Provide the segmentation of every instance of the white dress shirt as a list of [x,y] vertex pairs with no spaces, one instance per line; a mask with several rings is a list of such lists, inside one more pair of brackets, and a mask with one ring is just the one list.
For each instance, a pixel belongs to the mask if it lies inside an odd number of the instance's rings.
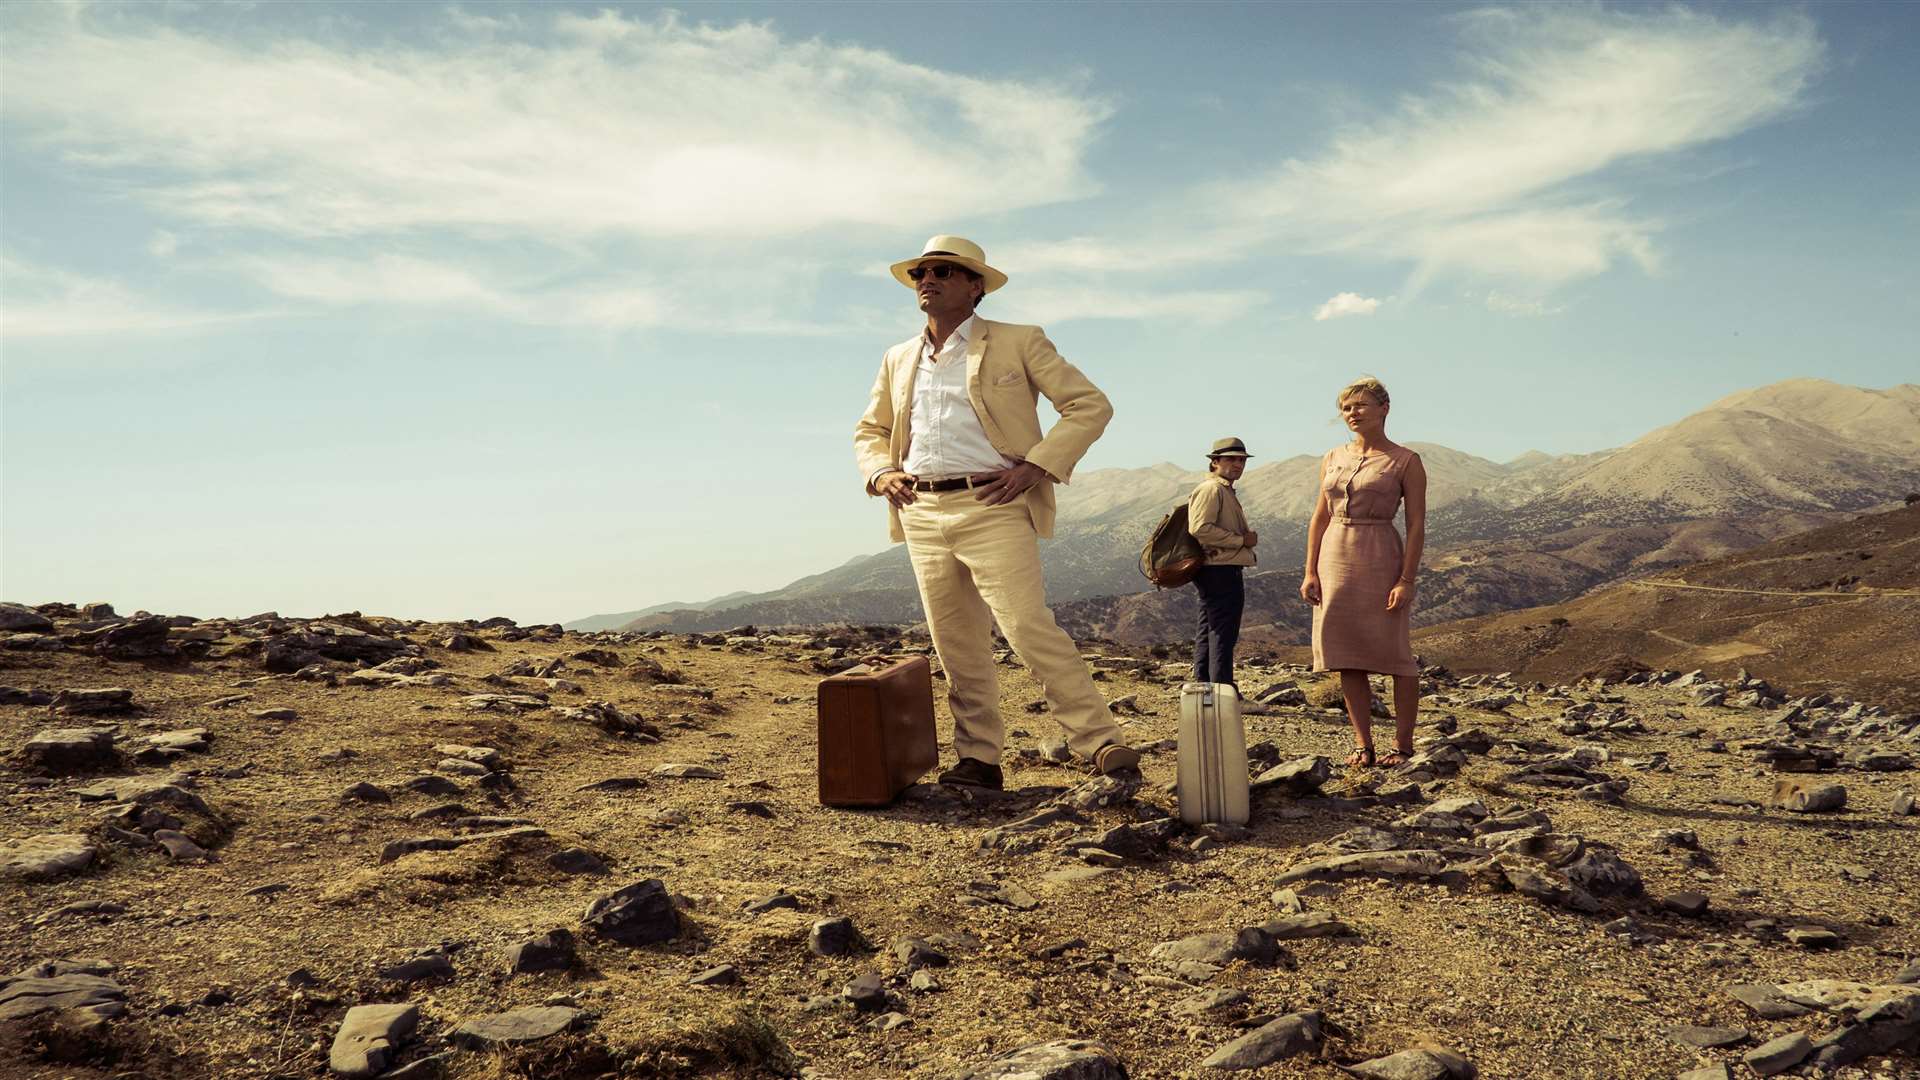
[[921,479],[944,479],[1009,468],[1018,462],[995,451],[974,409],[967,387],[967,348],[977,331],[975,317],[970,317],[954,330],[936,351],[929,337],[923,334],[921,357],[915,377],[910,425],[910,441],[903,469]]

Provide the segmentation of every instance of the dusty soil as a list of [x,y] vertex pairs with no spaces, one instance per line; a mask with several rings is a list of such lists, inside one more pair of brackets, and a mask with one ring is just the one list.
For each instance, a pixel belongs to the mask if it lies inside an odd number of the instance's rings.
[[[1849,803],[1841,813],[1802,815],[1714,804],[1717,795],[1764,801],[1775,779],[1737,745],[1772,733],[1777,713],[1692,705],[1683,690],[1609,687],[1651,731],[1604,741],[1619,758],[1667,758],[1671,771],[1606,766],[1632,786],[1619,806],[1506,783],[1499,753],[1473,756],[1462,774],[1423,785],[1426,797],[1479,796],[1491,809],[1540,808],[1560,830],[1612,844],[1644,877],[1647,895],[1585,915],[1486,887],[1363,879],[1302,889],[1307,908],[1337,914],[1352,936],[1287,942],[1278,966],[1230,965],[1202,985],[1187,987],[1147,955],[1158,942],[1272,920],[1276,876],[1346,829],[1389,823],[1408,809],[1259,794],[1249,835],[1217,844],[1186,832],[1166,855],[1074,881],[1050,873],[1090,868],[1052,846],[1016,856],[981,847],[981,836],[1088,778],[1082,766],[1049,763],[1032,751],[1056,726],[1022,707],[1041,695],[1021,667],[1004,666],[1009,799],[970,801],[921,790],[890,808],[854,812],[819,806],[814,787],[814,663],[835,654],[808,636],[645,640],[573,633],[514,641],[468,627],[495,651],[455,653],[431,644],[461,627],[368,621],[415,644],[453,684],[372,689],[264,675],[258,659],[109,661],[79,652],[0,652],[0,683],[24,688],[129,687],[143,711],[115,718],[126,744],[154,732],[205,726],[212,749],[169,764],[45,778],[15,760],[0,767],[1,840],[57,831],[101,836],[102,808],[71,793],[105,775],[185,773],[232,828],[204,865],[103,843],[104,861],[76,878],[0,886],[0,972],[59,957],[108,959],[129,991],[130,1009],[105,1038],[53,1051],[31,1038],[0,1048],[6,1077],[322,1077],[340,1016],[354,1003],[416,1001],[425,1016],[402,1062],[445,1047],[444,1033],[471,1016],[564,996],[599,1015],[589,1030],[508,1053],[461,1052],[448,1059],[452,1078],[700,1075],[941,1076],[1027,1042],[1073,1036],[1105,1041],[1137,1078],[1195,1076],[1205,1055],[1242,1031],[1175,1016],[1170,1007],[1208,988],[1245,989],[1257,1014],[1319,1009],[1338,1027],[1322,1058],[1289,1058],[1260,1076],[1337,1078],[1338,1066],[1432,1041],[1466,1054],[1486,1077],[1663,1077],[1753,1046],[1699,1052],[1660,1035],[1666,1024],[1739,1025],[1760,1041],[1794,1030],[1831,1031],[1835,1019],[1762,1020],[1722,992],[1730,984],[1832,977],[1884,983],[1920,950],[1920,817],[1894,818],[1889,805],[1920,773],[1839,771]],[[575,929],[595,897],[653,876],[682,897],[687,932],[670,944],[630,949],[582,934],[574,972],[508,976],[505,949],[555,926]],[[440,801],[399,786],[435,769],[441,742],[497,747],[515,790],[489,793],[461,775],[456,800],[477,814],[528,818],[551,834],[378,860],[391,840],[457,834],[449,824],[407,816]],[[464,709],[463,695],[511,692],[481,679],[522,658],[562,659],[589,647],[612,651],[617,667],[566,658],[553,707],[603,700],[652,722],[658,742],[612,736],[546,707],[512,715]],[[884,1033],[846,1007],[806,1008],[862,972],[900,973],[891,941],[946,934],[953,954],[932,993],[889,984],[910,1024]],[[1282,757],[1344,754],[1352,739],[1338,715],[1311,704],[1247,718],[1249,742],[1272,740]],[[1122,716],[1137,746],[1176,735],[1178,674],[1151,666],[1102,672],[1108,697],[1134,696],[1143,713]],[[1430,706],[1422,725],[1446,717],[1495,737],[1575,745],[1552,726],[1567,702],[1532,693],[1505,712]],[[1089,813],[1092,831],[1173,809],[1174,753],[1164,746],[1149,752],[1137,802]],[[812,921],[848,915],[877,951],[823,959],[805,948]],[[433,945],[452,945],[453,978],[403,986],[374,973]],[[71,720],[15,703],[0,706],[0,752]],[[1838,930],[1842,947],[1813,953],[1746,924],[1759,919]],[[561,874],[545,858],[565,847],[588,848],[613,868],[608,877]],[[1040,902],[1025,912],[968,893],[974,881],[1018,884]],[[1667,914],[1656,900],[1683,888],[1710,894],[1706,918]],[[1654,849],[1651,832],[1693,828],[1706,855]],[[698,990],[687,977],[724,962],[739,968],[739,985]],[[112,900],[124,913],[36,919],[63,904]],[[1383,774],[1336,768],[1326,793],[1359,792]],[[1920,1076],[1913,1058],[1891,1058],[1842,1075]],[[364,780],[395,793],[391,805],[342,800],[343,791]],[[656,778],[664,763],[710,765],[721,780]],[[749,915],[742,904],[786,889],[800,908]],[[684,681],[635,681],[626,665],[645,657]],[[1301,672],[1245,670],[1249,692]],[[610,777],[643,777],[633,791],[582,790]],[[1639,943],[1604,928],[1624,912],[1640,927]],[[281,707],[298,719],[260,720],[251,712]],[[1456,703],[1478,692],[1439,686]],[[316,985],[289,986],[298,968]]]

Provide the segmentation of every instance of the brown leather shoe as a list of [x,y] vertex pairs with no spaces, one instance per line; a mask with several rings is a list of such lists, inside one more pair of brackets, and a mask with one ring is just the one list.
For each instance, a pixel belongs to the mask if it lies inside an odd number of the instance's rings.
[[998,764],[963,757],[952,767],[939,774],[936,781],[941,784],[985,788],[993,790],[1004,790],[1003,772]]
[[1140,753],[1121,743],[1109,743],[1095,752],[1093,759],[1096,770],[1105,776],[1126,770],[1137,770],[1140,760]]

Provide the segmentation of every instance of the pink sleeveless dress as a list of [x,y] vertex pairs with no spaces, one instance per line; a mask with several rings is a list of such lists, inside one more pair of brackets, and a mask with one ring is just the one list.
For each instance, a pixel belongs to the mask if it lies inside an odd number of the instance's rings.
[[1404,554],[1403,538],[1394,523],[1403,495],[1402,478],[1416,454],[1405,446],[1391,452],[1362,456],[1348,443],[1324,455],[1322,489],[1332,516],[1320,548],[1317,568],[1323,600],[1313,608],[1312,642],[1314,671],[1356,670],[1389,675],[1416,675],[1417,670],[1410,644],[1410,603],[1393,612],[1386,611],[1387,596],[1401,574]]

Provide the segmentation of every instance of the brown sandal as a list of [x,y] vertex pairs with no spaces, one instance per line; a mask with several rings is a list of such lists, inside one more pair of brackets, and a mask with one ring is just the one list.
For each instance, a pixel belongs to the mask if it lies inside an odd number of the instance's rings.
[[1375,752],[1371,747],[1357,746],[1347,757],[1344,762],[1347,767],[1354,767],[1370,768],[1376,766]]
[[1397,767],[1405,764],[1409,754],[1396,748],[1387,752],[1377,763],[1382,767]]

